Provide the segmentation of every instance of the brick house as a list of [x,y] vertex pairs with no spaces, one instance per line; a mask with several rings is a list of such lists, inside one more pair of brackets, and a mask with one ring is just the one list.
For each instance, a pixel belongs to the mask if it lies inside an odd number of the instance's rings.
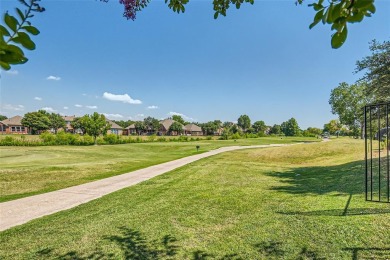
[[28,134],[28,127],[23,126],[21,122],[21,120],[24,118],[21,116],[16,116],[0,121],[0,133],[3,134]]

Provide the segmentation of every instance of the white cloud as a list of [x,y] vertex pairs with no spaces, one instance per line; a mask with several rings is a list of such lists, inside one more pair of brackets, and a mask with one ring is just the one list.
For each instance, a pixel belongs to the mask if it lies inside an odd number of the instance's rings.
[[104,92],[103,97],[104,98],[111,101],[117,101],[130,104],[142,104],[142,101],[140,100],[136,100],[131,98],[128,94],[118,95],[106,92]]
[[104,115],[108,118],[115,118],[115,119],[119,118],[123,118],[123,115],[119,114],[111,114],[103,113],[103,115]]
[[22,105],[17,105],[5,104],[1,106],[3,107],[2,108],[6,110],[22,111],[23,111],[25,107]]
[[169,111],[168,116],[178,115],[181,116],[184,120],[189,121],[196,121],[195,119],[187,116],[181,113],[175,112],[170,112]]
[[64,106],[64,107],[62,108],[66,110],[70,108],[66,106]]
[[137,114],[136,117],[145,117],[145,115],[143,114]]
[[97,109],[99,107],[95,106],[85,106],[86,108],[93,109]]
[[51,76],[49,76],[45,79],[49,80],[52,80],[57,81],[61,80],[61,77],[55,76],[50,75]]
[[150,106],[149,106],[146,108],[151,110],[154,109],[159,109],[159,107],[154,105]]
[[87,94],[85,93],[83,93],[82,96],[87,96]]
[[79,108],[83,107],[83,106],[79,104],[75,104],[74,106]]
[[5,72],[8,74],[11,75],[18,75],[19,71],[18,73],[18,70],[10,70]]
[[57,112],[57,110],[56,110],[51,107],[44,107],[40,109],[43,110],[44,110],[48,112]]
[[42,101],[42,98],[40,97],[34,97],[34,100],[41,101]]

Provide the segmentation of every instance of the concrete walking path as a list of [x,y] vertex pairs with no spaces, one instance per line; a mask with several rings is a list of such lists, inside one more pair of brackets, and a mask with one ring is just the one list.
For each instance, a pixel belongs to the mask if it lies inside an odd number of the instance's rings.
[[19,199],[2,203],[0,203],[0,231],[22,224],[34,219],[68,209],[101,197],[108,194],[139,183],[170,171],[203,158],[229,151],[252,148],[259,148],[285,146],[287,144],[271,144],[272,145],[236,146],[224,147],[203,153],[182,158],[131,172],[80,185],[42,194]]

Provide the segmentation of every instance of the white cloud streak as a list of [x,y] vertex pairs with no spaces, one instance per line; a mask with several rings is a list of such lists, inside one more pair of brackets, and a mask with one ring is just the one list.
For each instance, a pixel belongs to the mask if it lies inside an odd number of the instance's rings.
[[95,106],[85,106],[86,108],[91,109],[97,109],[99,107]]
[[109,119],[113,118],[118,119],[119,118],[123,118],[123,115],[119,114],[112,114],[104,113],[102,114],[106,116],[104,117],[111,118]]
[[80,108],[84,107],[83,106],[79,104],[75,104],[74,106]]
[[146,108],[150,110],[159,109],[159,107],[154,105],[150,106],[149,106]]
[[5,104],[1,106],[3,107],[2,108],[6,110],[21,111],[23,111],[25,107],[22,105],[17,105]]
[[195,119],[185,115],[181,113],[175,112],[170,112],[169,111],[168,116],[178,115],[181,116],[184,120],[189,121],[196,121]]
[[111,101],[116,101],[131,104],[142,104],[142,102],[141,100],[137,100],[133,99],[127,94],[119,95],[106,92],[104,92],[103,97],[104,98]]
[[34,97],[34,100],[41,101],[42,101],[42,98],[40,97]]
[[57,112],[57,110],[56,110],[51,107],[44,107],[40,109],[43,110],[44,110],[48,112]]
[[62,108],[66,110],[70,108],[66,106],[64,106],[64,107]]
[[51,76],[49,76],[45,79],[49,80],[52,80],[57,81],[61,80],[61,77],[55,76],[50,75]]

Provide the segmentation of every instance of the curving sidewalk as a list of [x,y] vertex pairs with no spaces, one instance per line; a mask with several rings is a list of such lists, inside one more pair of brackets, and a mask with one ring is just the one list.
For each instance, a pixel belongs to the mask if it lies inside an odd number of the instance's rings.
[[218,149],[160,164],[131,172],[100,180],[47,193],[42,194],[6,202],[0,204],[0,231],[19,225],[23,224],[31,220],[60,211],[72,208],[79,205],[101,197],[105,195],[116,191],[139,183],[170,171],[203,158],[225,152],[243,149],[254,148],[259,148],[285,146],[288,144],[272,144],[270,145],[242,146],[237,146],[223,147]]

